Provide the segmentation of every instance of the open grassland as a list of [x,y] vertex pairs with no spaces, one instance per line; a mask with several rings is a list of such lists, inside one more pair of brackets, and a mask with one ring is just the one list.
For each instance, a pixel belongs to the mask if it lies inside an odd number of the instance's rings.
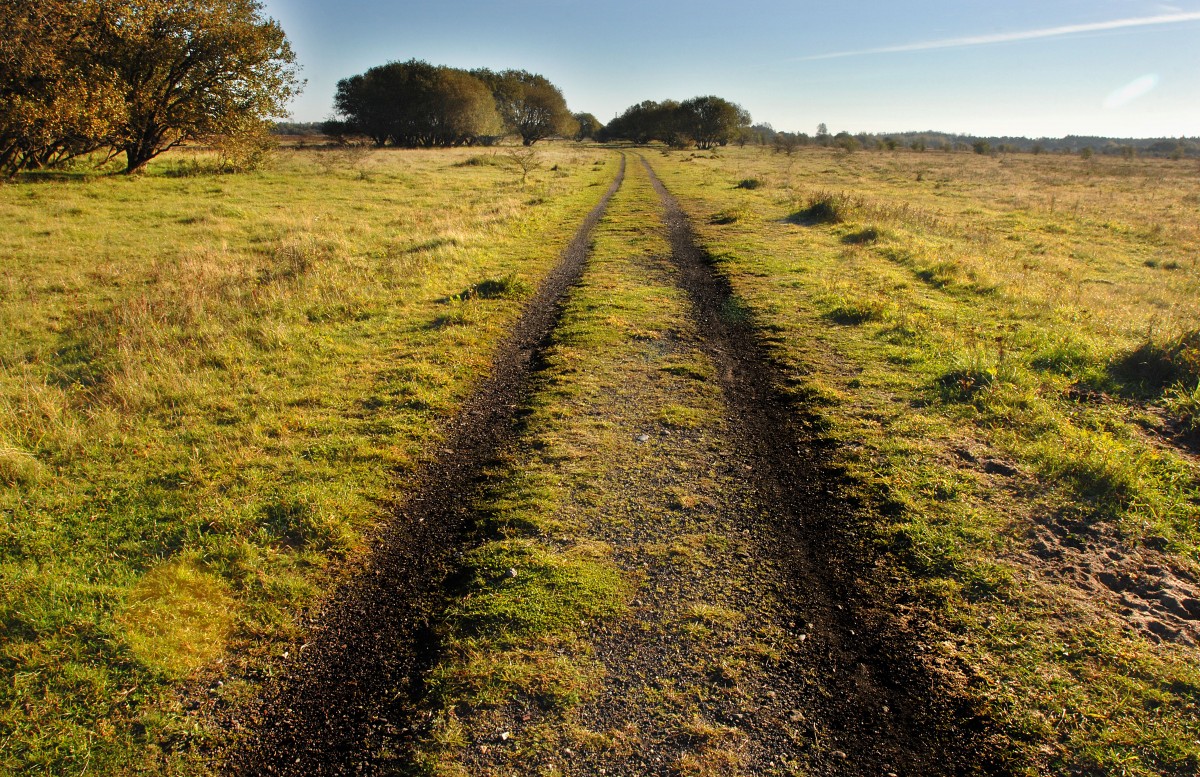
[[968,690],[1000,727],[1000,746],[1027,773],[1192,775],[1200,768],[1200,472],[1196,438],[1200,364],[1200,176],[1194,162],[901,152],[849,154],[814,148],[789,156],[751,147],[710,153],[664,152],[654,158],[659,174],[683,202],[716,266],[731,282],[801,398],[817,410],[821,433],[837,441],[839,463],[866,507],[878,514],[872,541],[887,563],[879,579],[893,589],[896,612],[923,630],[926,659]]
[[24,182],[0,188],[0,530],[0,772],[117,774],[150,771],[197,773],[196,755],[212,737],[213,711],[239,702],[281,661],[302,609],[327,589],[342,558],[352,559],[421,461],[438,445],[440,426],[476,382],[497,343],[615,173],[617,155],[567,146],[537,149],[542,165],[527,178],[490,151],[417,152],[297,151],[283,154],[268,172],[239,176],[204,175],[205,159],[183,153],[154,164],[142,178],[86,177]]

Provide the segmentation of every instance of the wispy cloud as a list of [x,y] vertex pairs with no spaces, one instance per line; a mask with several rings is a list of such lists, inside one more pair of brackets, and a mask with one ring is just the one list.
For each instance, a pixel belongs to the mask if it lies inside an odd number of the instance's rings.
[[914,52],[938,49],[958,48],[1066,36],[1075,34],[1200,21],[1200,12],[1183,12],[1084,24],[1068,25],[1032,30],[944,39],[892,46],[840,52],[802,57],[800,61],[811,61],[877,54]]

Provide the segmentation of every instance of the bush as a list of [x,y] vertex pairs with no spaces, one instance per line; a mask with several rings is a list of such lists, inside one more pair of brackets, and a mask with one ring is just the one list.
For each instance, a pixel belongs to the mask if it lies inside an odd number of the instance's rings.
[[761,187],[765,185],[765,182],[760,179],[754,178],[748,178],[740,181],[735,188],[753,190]]

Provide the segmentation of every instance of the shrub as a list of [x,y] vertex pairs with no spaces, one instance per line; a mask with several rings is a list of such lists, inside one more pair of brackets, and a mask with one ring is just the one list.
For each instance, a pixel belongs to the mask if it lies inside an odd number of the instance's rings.
[[765,182],[760,179],[754,178],[748,178],[740,181],[735,188],[753,190],[761,187],[765,185]]

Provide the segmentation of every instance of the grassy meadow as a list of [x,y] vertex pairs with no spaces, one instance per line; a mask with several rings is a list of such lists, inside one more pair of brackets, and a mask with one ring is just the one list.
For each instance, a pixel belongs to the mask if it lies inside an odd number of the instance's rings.
[[790,155],[733,146],[714,152],[654,151],[654,166],[691,215],[700,240],[750,310],[799,397],[819,411],[819,432],[837,441],[838,464],[876,520],[873,538],[899,615],[922,628],[925,655],[1000,724],[999,745],[1023,774],[1194,775],[1200,767],[1200,445],[1200,172],[1193,161],[899,151],[850,153],[812,147]]
[[487,366],[493,348],[616,172],[617,154],[565,145],[538,148],[539,167],[527,175],[494,150],[422,151],[297,150],[280,153],[266,172],[215,176],[204,153],[175,152],[136,178],[78,174],[30,178],[0,187],[0,519],[0,772],[37,774],[197,773],[221,711],[236,707],[283,660],[304,606],[314,602],[362,547],[365,533],[386,515],[416,467],[438,444],[439,429]]
[[[219,723],[287,660],[304,610],[354,565],[372,526],[385,518],[533,290],[616,173],[619,155],[603,148],[538,144],[539,166],[527,175],[500,150],[406,151],[287,149],[262,173],[215,175],[204,152],[174,152],[137,179],[80,173],[28,177],[0,188],[0,774],[201,774]],[[882,563],[873,585],[918,632],[924,659],[998,724],[996,745],[1019,774],[1194,775],[1200,766],[1200,172],[1193,161],[804,148],[791,156],[752,146],[708,152],[643,149],[762,335],[800,403],[812,410],[851,492],[874,517],[868,542]],[[656,348],[658,335],[691,326],[661,259],[666,250],[649,190],[635,174],[601,226],[589,274],[566,309],[520,441],[526,460],[504,459],[481,503],[480,547],[464,557],[464,602],[444,615],[445,653],[430,679],[435,738],[420,752],[430,772],[461,773],[476,765],[463,747],[504,720],[489,703],[540,684],[553,700],[529,753],[538,760],[587,739],[575,716],[602,677],[582,620],[611,624],[639,606],[631,597],[637,583],[608,544],[584,542],[562,516],[578,514],[616,536],[637,523],[601,523],[598,505],[617,497],[626,468],[664,462],[663,505],[621,506],[660,519],[707,505],[709,480],[686,481],[665,441],[649,453],[626,434],[648,412],[681,438],[722,434],[705,360]],[[509,595],[542,595],[539,579],[504,575],[538,569],[567,603],[536,622]],[[471,719],[454,712],[468,702],[484,710]],[[606,385],[642,395],[625,402]]]

